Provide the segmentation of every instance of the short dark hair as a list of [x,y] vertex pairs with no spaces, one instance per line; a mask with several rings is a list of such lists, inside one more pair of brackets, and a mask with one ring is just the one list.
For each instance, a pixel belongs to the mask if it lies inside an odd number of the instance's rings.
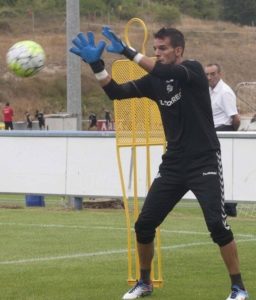
[[174,28],[170,28],[162,27],[158,32],[154,33],[154,38],[163,39],[167,37],[170,39],[171,44],[174,48],[179,47],[185,49],[185,40],[184,36],[182,32]]
[[218,73],[222,72],[221,71],[221,67],[220,64],[216,63],[210,63],[205,67],[209,67],[216,66]]

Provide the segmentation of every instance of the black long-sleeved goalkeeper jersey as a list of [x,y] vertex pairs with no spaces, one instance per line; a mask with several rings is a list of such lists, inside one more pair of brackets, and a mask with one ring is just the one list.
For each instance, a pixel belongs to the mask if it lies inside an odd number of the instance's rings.
[[157,63],[151,73],[139,79],[122,84],[118,84],[112,79],[110,83],[103,89],[111,99],[124,99],[136,97],[147,97],[156,102],[159,108],[167,142],[167,148],[168,152],[189,156],[199,154],[206,151],[219,150],[220,146],[214,127],[208,84],[203,68],[199,62],[192,60],[187,60],[177,65],[170,65]]

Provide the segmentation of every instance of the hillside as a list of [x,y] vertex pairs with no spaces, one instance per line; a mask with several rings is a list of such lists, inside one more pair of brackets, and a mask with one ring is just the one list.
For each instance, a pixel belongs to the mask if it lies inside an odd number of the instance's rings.
[[[14,108],[16,121],[24,119],[24,114],[27,110],[32,114],[38,109],[48,113],[66,111],[66,51],[65,20],[64,16],[35,19],[34,26],[29,15],[21,19],[7,18],[4,22],[0,22],[0,36],[1,40],[0,57],[0,81],[1,85],[0,96],[0,105],[9,100]],[[222,64],[225,81],[235,89],[238,83],[246,81],[256,81],[256,69],[255,65],[256,57],[256,30],[252,27],[242,27],[222,22],[204,21],[183,17],[181,23],[175,26],[184,32],[187,43],[185,53],[185,58],[193,58],[199,60],[203,65],[213,61]],[[18,41],[28,39],[34,40],[42,45],[46,52],[47,60],[45,68],[35,77],[22,79],[15,77],[8,72],[5,61],[6,52],[11,45]],[[82,81],[83,113],[86,120],[90,111],[95,111],[99,117],[103,116],[103,106],[112,109],[112,104],[98,87],[88,67],[84,64],[82,68]],[[101,38],[100,33],[101,26],[107,23],[106,20],[90,20],[81,18],[81,30],[85,32],[91,30],[96,33],[97,38]],[[129,31],[131,45],[141,50],[141,43],[144,33],[140,27],[134,25]],[[149,19],[146,23],[148,30],[149,40],[146,46],[146,55],[153,56],[151,43],[152,39],[152,33],[165,24],[150,23]],[[123,37],[125,23],[117,22],[111,26]],[[109,70],[114,59],[119,58],[109,54],[104,54],[104,59]],[[256,87],[247,97],[255,97],[247,101],[255,101]],[[242,113],[246,113],[246,108],[241,106]]]

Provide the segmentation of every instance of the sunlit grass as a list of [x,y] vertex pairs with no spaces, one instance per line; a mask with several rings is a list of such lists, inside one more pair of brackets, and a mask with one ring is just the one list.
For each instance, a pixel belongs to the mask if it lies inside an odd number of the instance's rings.
[[[46,199],[46,207],[29,208],[24,205],[23,199],[20,195],[21,209],[0,209],[0,238],[1,242],[0,253],[0,281],[1,299],[16,300],[37,299],[35,300],[86,299],[91,300],[120,299],[123,293],[129,288],[126,281],[127,277],[126,230],[124,210],[99,210],[85,209],[78,211],[66,208],[59,198]],[[174,211],[165,220],[161,231],[164,286],[162,289],[155,289],[152,299],[183,299],[197,300],[204,299],[210,300],[225,299],[229,292],[230,282],[225,268],[220,257],[218,247],[212,243],[207,232],[198,204],[194,201],[180,203]],[[256,249],[255,216],[242,215],[229,220],[236,235],[240,256],[242,272],[252,300],[256,297],[255,284],[255,257]]]

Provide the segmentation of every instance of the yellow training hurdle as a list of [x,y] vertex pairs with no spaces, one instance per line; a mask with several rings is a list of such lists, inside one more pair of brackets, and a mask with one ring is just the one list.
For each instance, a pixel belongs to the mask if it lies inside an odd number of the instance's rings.
[[[163,145],[163,152],[165,148],[165,139],[159,111],[157,105],[152,101],[146,98],[134,98],[120,101],[115,100],[114,104],[116,131],[116,137],[117,157],[125,210],[127,230],[128,256],[128,283],[132,285],[139,279],[139,261],[137,251],[135,234],[132,227],[139,214],[138,183],[137,173],[138,169],[137,154],[138,147],[145,147],[146,155],[146,178],[147,190],[151,184],[150,147],[158,145]],[[130,80],[138,79],[147,73],[135,63],[129,60],[116,60],[112,66],[112,76],[119,84]],[[126,147],[131,148],[133,189],[133,205],[129,200],[126,192],[127,188],[125,183],[121,155],[121,148]],[[156,244],[155,257],[152,264],[151,279],[155,287],[161,287],[163,283],[161,257],[161,252],[160,229],[157,227],[156,238]],[[137,18],[133,18],[127,24],[125,30],[125,41],[130,46],[128,35],[129,26],[134,23],[138,23],[144,28],[144,38],[141,53],[145,54],[145,44],[147,40],[147,29],[143,21]]]

